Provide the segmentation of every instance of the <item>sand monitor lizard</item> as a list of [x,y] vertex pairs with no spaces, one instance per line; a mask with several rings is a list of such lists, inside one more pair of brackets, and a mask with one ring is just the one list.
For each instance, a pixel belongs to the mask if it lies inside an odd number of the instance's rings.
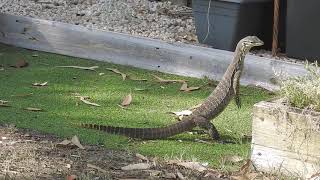
[[137,128],[117,127],[93,124],[80,124],[81,127],[86,128],[94,129],[107,132],[108,133],[123,135],[129,137],[143,139],[159,139],[168,137],[179,134],[186,131],[189,131],[198,126],[199,127],[207,130],[211,138],[215,140],[219,140],[219,134],[214,125],[209,121],[217,116],[224,110],[231,100],[234,97],[236,104],[240,109],[241,105],[239,94],[239,82],[241,74],[243,69],[245,56],[253,46],[262,46],[264,42],[255,36],[247,36],[239,41],[237,45],[234,53],[234,57],[232,63],[228,67],[225,73],[215,89],[209,96],[202,104],[202,105],[195,109],[191,115],[184,118],[180,121],[174,124],[165,127],[153,128]]

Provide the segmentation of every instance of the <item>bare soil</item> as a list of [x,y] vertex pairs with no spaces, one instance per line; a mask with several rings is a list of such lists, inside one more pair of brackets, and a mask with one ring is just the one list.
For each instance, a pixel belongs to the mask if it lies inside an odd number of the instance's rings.
[[[213,170],[201,172],[188,169],[175,165],[153,159],[143,160],[132,153],[125,151],[119,151],[109,150],[103,147],[94,145],[84,145],[85,149],[81,149],[74,147],[61,147],[56,145],[64,140],[51,135],[47,135],[28,130],[18,129],[13,126],[0,126],[0,179],[65,179],[69,180],[80,179],[158,179],[220,179],[224,176]],[[130,164],[142,163],[142,162],[151,164],[151,168],[144,170],[129,170],[128,172],[120,168]]]

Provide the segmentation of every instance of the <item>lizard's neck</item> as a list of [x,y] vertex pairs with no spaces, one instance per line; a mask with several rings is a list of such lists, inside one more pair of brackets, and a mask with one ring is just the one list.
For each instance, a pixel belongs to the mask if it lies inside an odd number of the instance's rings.
[[243,50],[241,46],[237,46],[237,47],[234,53],[234,57],[232,62],[227,69],[227,70],[224,75],[224,78],[222,79],[231,79],[231,78],[237,70],[241,70],[243,69],[244,61],[245,57],[248,52]]

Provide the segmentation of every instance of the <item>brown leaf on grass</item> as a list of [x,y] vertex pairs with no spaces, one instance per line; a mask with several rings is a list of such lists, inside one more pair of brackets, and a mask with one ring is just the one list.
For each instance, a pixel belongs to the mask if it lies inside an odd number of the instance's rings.
[[9,102],[10,101],[1,100],[0,98],[0,104],[5,104]]
[[72,149],[78,147],[69,140],[64,140],[61,142],[56,144],[58,145],[56,145],[57,147],[68,148]]
[[170,113],[174,114],[179,118],[177,119],[182,120],[184,116],[188,116],[192,114],[192,111],[188,110],[182,110],[184,111],[176,112],[170,112]]
[[57,144],[58,147],[67,147],[72,148],[77,147],[81,149],[85,149],[81,144],[77,136],[73,136],[73,137],[70,142],[70,140],[63,140],[62,142],[58,143]]
[[180,88],[181,91],[186,91],[184,90],[188,89],[188,84],[185,82],[183,82],[181,87]]
[[27,61],[23,60],[18,60],[20,61],[17,61],[15,65],[11,65],[11,67],[20,68],[27,67],[29,65]]
[[17,97],[25,97],[33,95],[33,93],[26,93],[24,94],[20,94],[12,95],[10,96]]
[[134,91],[144,91],[148,89],[140,88],[134,88]]
[[74,138],[71,139],[71,142],[79,148],[81,149],[85,149],[81,144],[77,136],[76,135],[72,137]]
[[182,87],[181,85],[180,91],[190,92],[191,91],[198,90],[201,88],[199,87],[188,87],[188,86],[186,82],[183,82]]
[[177,170],[177,177],[181,180],[185,180],[186,179],[183,175],[182,173]]
[[242,174],[246,174],[250,172],[250,168],[252,164],[251,160],[249,159],[248,159],[245,164],[242,165],[240,169],[240,173]]
[[82,102],[89,105],[93,106],[100,107],[100,105],[95,103],[89,102],[91,101],[85,100],[89,98],[88,96],[76,96],[74,97],[79,97]]
[[37,82],[32,84],[34,86],[40,87],[47,86],[48,82],[39,83]]
[[143,170],[150,169],[151,167],[151,165],[147,163],[139,163],[135,164],[131,164],[123,167],[121,167],[121,170],[127,171],[132,170]]
[[0,103],[0,107],[12,107],[10,105],[2,103]]
[[9,107],[11,106],[7,104],[8,102],[9,101],[1,100],[0,101],[0,107]]
[[227,156],[223,157],[224,159],[224,160],[234,163],[235,163],[245,160],[241,157],[236,155],[231,155],[233,156]]
[[202,172],[208,169],[200,163],[198,162],[178,162],[177,165],[182,166],[189,169],[196,170],[200,172]]
[[97,170],[103,173],[106,173],[107,171],[95,165],[91,164],[88,163],[87,166],[88,168],[92,168]]
[[167,80],[162,78],[155,75],[151,75],[154,76],[157,80],[158,82],[163,83],[177,83],[175,82],[183,83],[187,81],[183,80],[169,80],[171,79]]
[[131,92],[129,95],[125,96],[121,104],[122,106],[126,106],[130,105],[132,101],[132,97]]
[[173,173],[166,172],[162,177],[162,178],[167,179],[176,179],[176,175]]
[[60,145],[65,146],[66,146],[72,143],[70,140],[64,140],[61,142],[56,144]]
[[120,74],[121,75],[123,80],[124,80],[128,77],[127,76],[126,74],[121,72],[117,69],[113,68],[106,68],[106,69],[111,71],[117,74]]
[[71,68],[80,69],[87,70],[96,71],[97,68],[99,68],[99,66],[83,67],[81,66],[56,66],[54,67],[61,68]]
[[177,116],[188,116],[192,114],[192,111],[188,110],[182,110],[184,111],[171,112],[169,113],[175,114]]
[[138,153],[136,153],[135,156],[139,159],[144,161],[148,161],[150,160],[146,157]]
[[43,109],[31,107],[26,107],[28,108],[24,108],[24,110],[32,111],[36,112],[43,111]]

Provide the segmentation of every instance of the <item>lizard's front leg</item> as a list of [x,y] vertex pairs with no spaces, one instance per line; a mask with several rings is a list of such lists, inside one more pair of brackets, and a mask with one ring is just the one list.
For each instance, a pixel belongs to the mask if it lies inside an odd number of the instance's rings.
[[203,117],[199,116],[198,116],[194,118],[194,120],[197,126],[208,131],[209,136],[214,140],[219,140],[220,138],[220,136],[216,128],[210,121]]

